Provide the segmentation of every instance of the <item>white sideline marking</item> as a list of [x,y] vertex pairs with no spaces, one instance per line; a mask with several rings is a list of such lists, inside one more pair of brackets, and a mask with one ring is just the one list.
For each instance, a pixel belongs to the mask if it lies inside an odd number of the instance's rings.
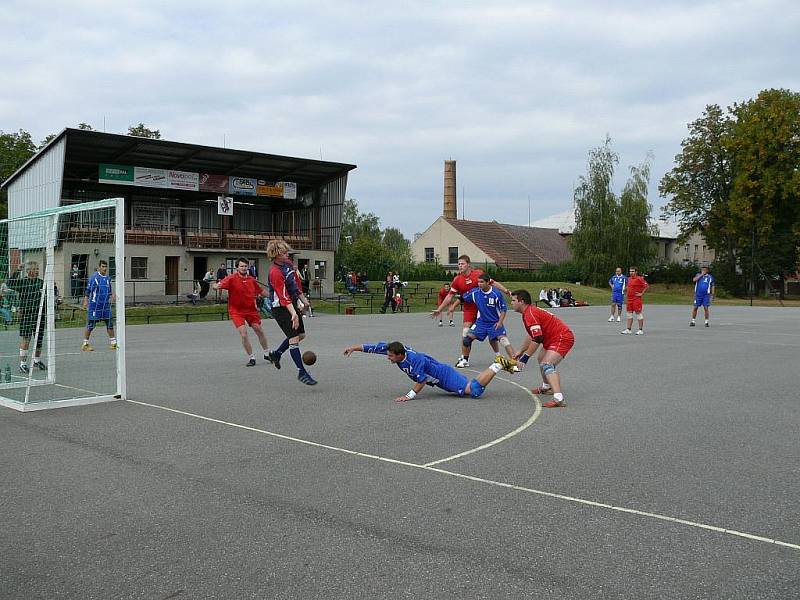
[[[540,415],[542,410],[540,401],[529,389],[515,382],[502,378],[496,376],[496,378],[518,387],[522,389],[533,398],[536,407],[534,412],[528,420],[516,429],[494,440],[477,447],[452,456],[424,464],[425,467],[429,467],[449,461],[454,460],[485,449],[505,441],[515,436],[526,429],[536,421]],[[469,370],[473,372],[479,372],[471,369]]]
[[384,462],[437,473],[494,486],[599,508],[646,517],[730,535],[764,543],[768,543],[800,551],[800,545],[725,528],[649,512],[637,510],[579,498],[491,480],[428,466],[355,451],[280,434],[257,428],[238,424],[159,405],[127,399],[126,402],[179,414],[240,429],[254,432],[310,446]]

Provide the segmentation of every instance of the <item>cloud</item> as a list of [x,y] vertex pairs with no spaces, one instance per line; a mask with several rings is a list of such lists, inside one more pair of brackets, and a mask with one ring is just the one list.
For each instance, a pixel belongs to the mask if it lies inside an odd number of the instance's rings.
[[621,188],[628,167],[654,154],[650,200],[658,206],[657,181],[671,166],[690,121],[698,117],[707,103],[727,105],[750,98],[768,86],[797,89],[800,17],[792,0],[721,2],[667,2],[649,6],[628,2],[519,2],[479,3],[408,2],[399,4],[296,2],[138,2],[125,5],[105,2],[21,2],[4,2],[5,35],[0,41],[4,87],[0,100],[0,130],[28,129],[36,139],[83,121],[118,133],[141,121],[160,130],[165,138],[196,143],[230,147],[356,163],[347,188],[363,210],[377,213],[384,226],[397,226],[408,236],[425,229],[441,212],[443,160],[458,159],[459,197],[466,196],[466,217],[526,223],[529,195],[537,217],[569,209],[575,179],[584,173],[588,151],[610,134],[622,159],[617,184]]

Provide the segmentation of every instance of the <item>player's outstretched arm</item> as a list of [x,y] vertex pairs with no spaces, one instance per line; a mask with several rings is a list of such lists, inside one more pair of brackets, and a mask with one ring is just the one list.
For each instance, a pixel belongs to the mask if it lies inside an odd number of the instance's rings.
[[345,349],[343,353],[344,355],[349,357],[353,352],[363,352],[363,348],[361,344],[357,345],[353,345],[346,348]]
[[455,297],[457,293],[451,290],[448,295],[440,304],[436,309],[431,312],[431,318],[438,317],[445,308],[445,307],[449,306]]
[[394,398],[394,402],[406,402],[413,399],[415,397],[425,388],[426,384],[423,382],[419,383],[416,383],[410,391],[404,395]]

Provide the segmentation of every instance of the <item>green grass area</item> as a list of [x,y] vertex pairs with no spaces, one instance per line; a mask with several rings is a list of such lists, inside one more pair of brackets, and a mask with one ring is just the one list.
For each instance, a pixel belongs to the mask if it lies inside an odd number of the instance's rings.
[[[127,308],[126,319],[128,326],[151,323],[177,323],[227,320],[227,304],[199,304],[195,306],[188,304],[180,305],[140,306]],[[606,306],[611,302],[609,289],[583,286],[565,282],[505,282],[510,289],[527,289],[533,299],[537,299],[542,288],[570,288],[576,300],[588,302],[591,306]],[[357,294],[352,302],[348,298],[341,301],[311,298],[315,313],[344,314],[347,306],[355,306],[355,314],[369,314],[371,301],[371,312],[376,314],[383,302],[382,289],[373,284],[370,288],[371,294]],[[690,305],[693,298],[693,285],[655,284],[650,286],[645,296],[645,304]],[[438,281],[409,282],[404,295],[410,297],[410,313],[431,312],[436,306],[442,282]],[[84,327],[86,322],[86,313],[82,310],[73,310],[72,305],[61,309],[62,318],[56,322],[57,327]],[[749,298],[714,298],[715,305],[749,305]],[[772,298],[756,297],[753,304],[759,306],[779,306],[778,300]],[[785,306],[800,307],[800,299],[792,298],[783,301]]]

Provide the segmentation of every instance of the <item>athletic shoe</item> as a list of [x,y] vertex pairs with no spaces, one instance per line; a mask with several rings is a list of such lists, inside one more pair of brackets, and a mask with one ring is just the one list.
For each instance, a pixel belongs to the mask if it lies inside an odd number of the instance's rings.
[[118,349],[118,345],[115,341],[114,343],[110,343],[109,346],[110,349],[114,350]]
[[694,327],[696,326],[696,322],[693,320],[691,320],[689,325],[690,327]]
[[516,361],[499,355],[495,357],[494,362],[498,364],[507,372],[514,373],[514,367],[516,367]]
[[522,372],[519,366],[518,365],[514,365],[511,372],[516,373]]
[[21,363],[19,366],[19,371],[22,373],[26,374],[30,372],[28,365],[25,363]]
[[453,321],[450,321],[449,324],[450,327],[454,327],[455,325]]
[[554,399],[549,401],[542,403],[541,407],[546,408],[552,408],[561,407],[565,406],[565,402],[564,400],[560,401]]
[[546,395],[553,394],[553,388],[551,387],[543,387],[542,386],[535,388],[531,389],[531,392],[536,395]]
[[710,327],[710,326],[709,322],[705,322],[705,327]]
[[636,332],[635,336],[636,335],[644,335],[644,331],[640,329]]
[[616,319],[616,322],[621,322],[621,317],[618,316]]
[[470,366],[469,362],[466,358],[462,357],[460,358],[459,358],[456,364],[455,363],[456,368],[466,368]]
[[443,327],[443,322],[441,321],[438,322],[438,327]]
[[255,358],[250,358],[245,366],[248,367],[252,367],[256,365],[256,361]]
[[620,333],[624,335],[629,335],[631,334],[631,330],[630,329],[626,329],[620,332]]
[[81,345],[81,351],[86,352],[90,352],[94,350],[94,349],[90,344],[86,343]]
[[47,369],[46,364],[41,361],[34,361],[33,365],[35,369],[41,370],[42,371],[46,371]]
[[265,352],[263,355],[264,360],[270,363],[272,363],[271,354],[271,352]]
[[268,360],[274,365],[276,369],[280,369],[281,367],[280,363],[281,357],[281,355],[274,351],[273,351],[269,353],[269,357]]
[[304,384],[312,386],[317,384],[317,381],[312,378],[309,373],[298,372],[298,380]]
[[612,316],[611,315],[608,319],[608,322],[612,322],[614,321],[614,317]]

